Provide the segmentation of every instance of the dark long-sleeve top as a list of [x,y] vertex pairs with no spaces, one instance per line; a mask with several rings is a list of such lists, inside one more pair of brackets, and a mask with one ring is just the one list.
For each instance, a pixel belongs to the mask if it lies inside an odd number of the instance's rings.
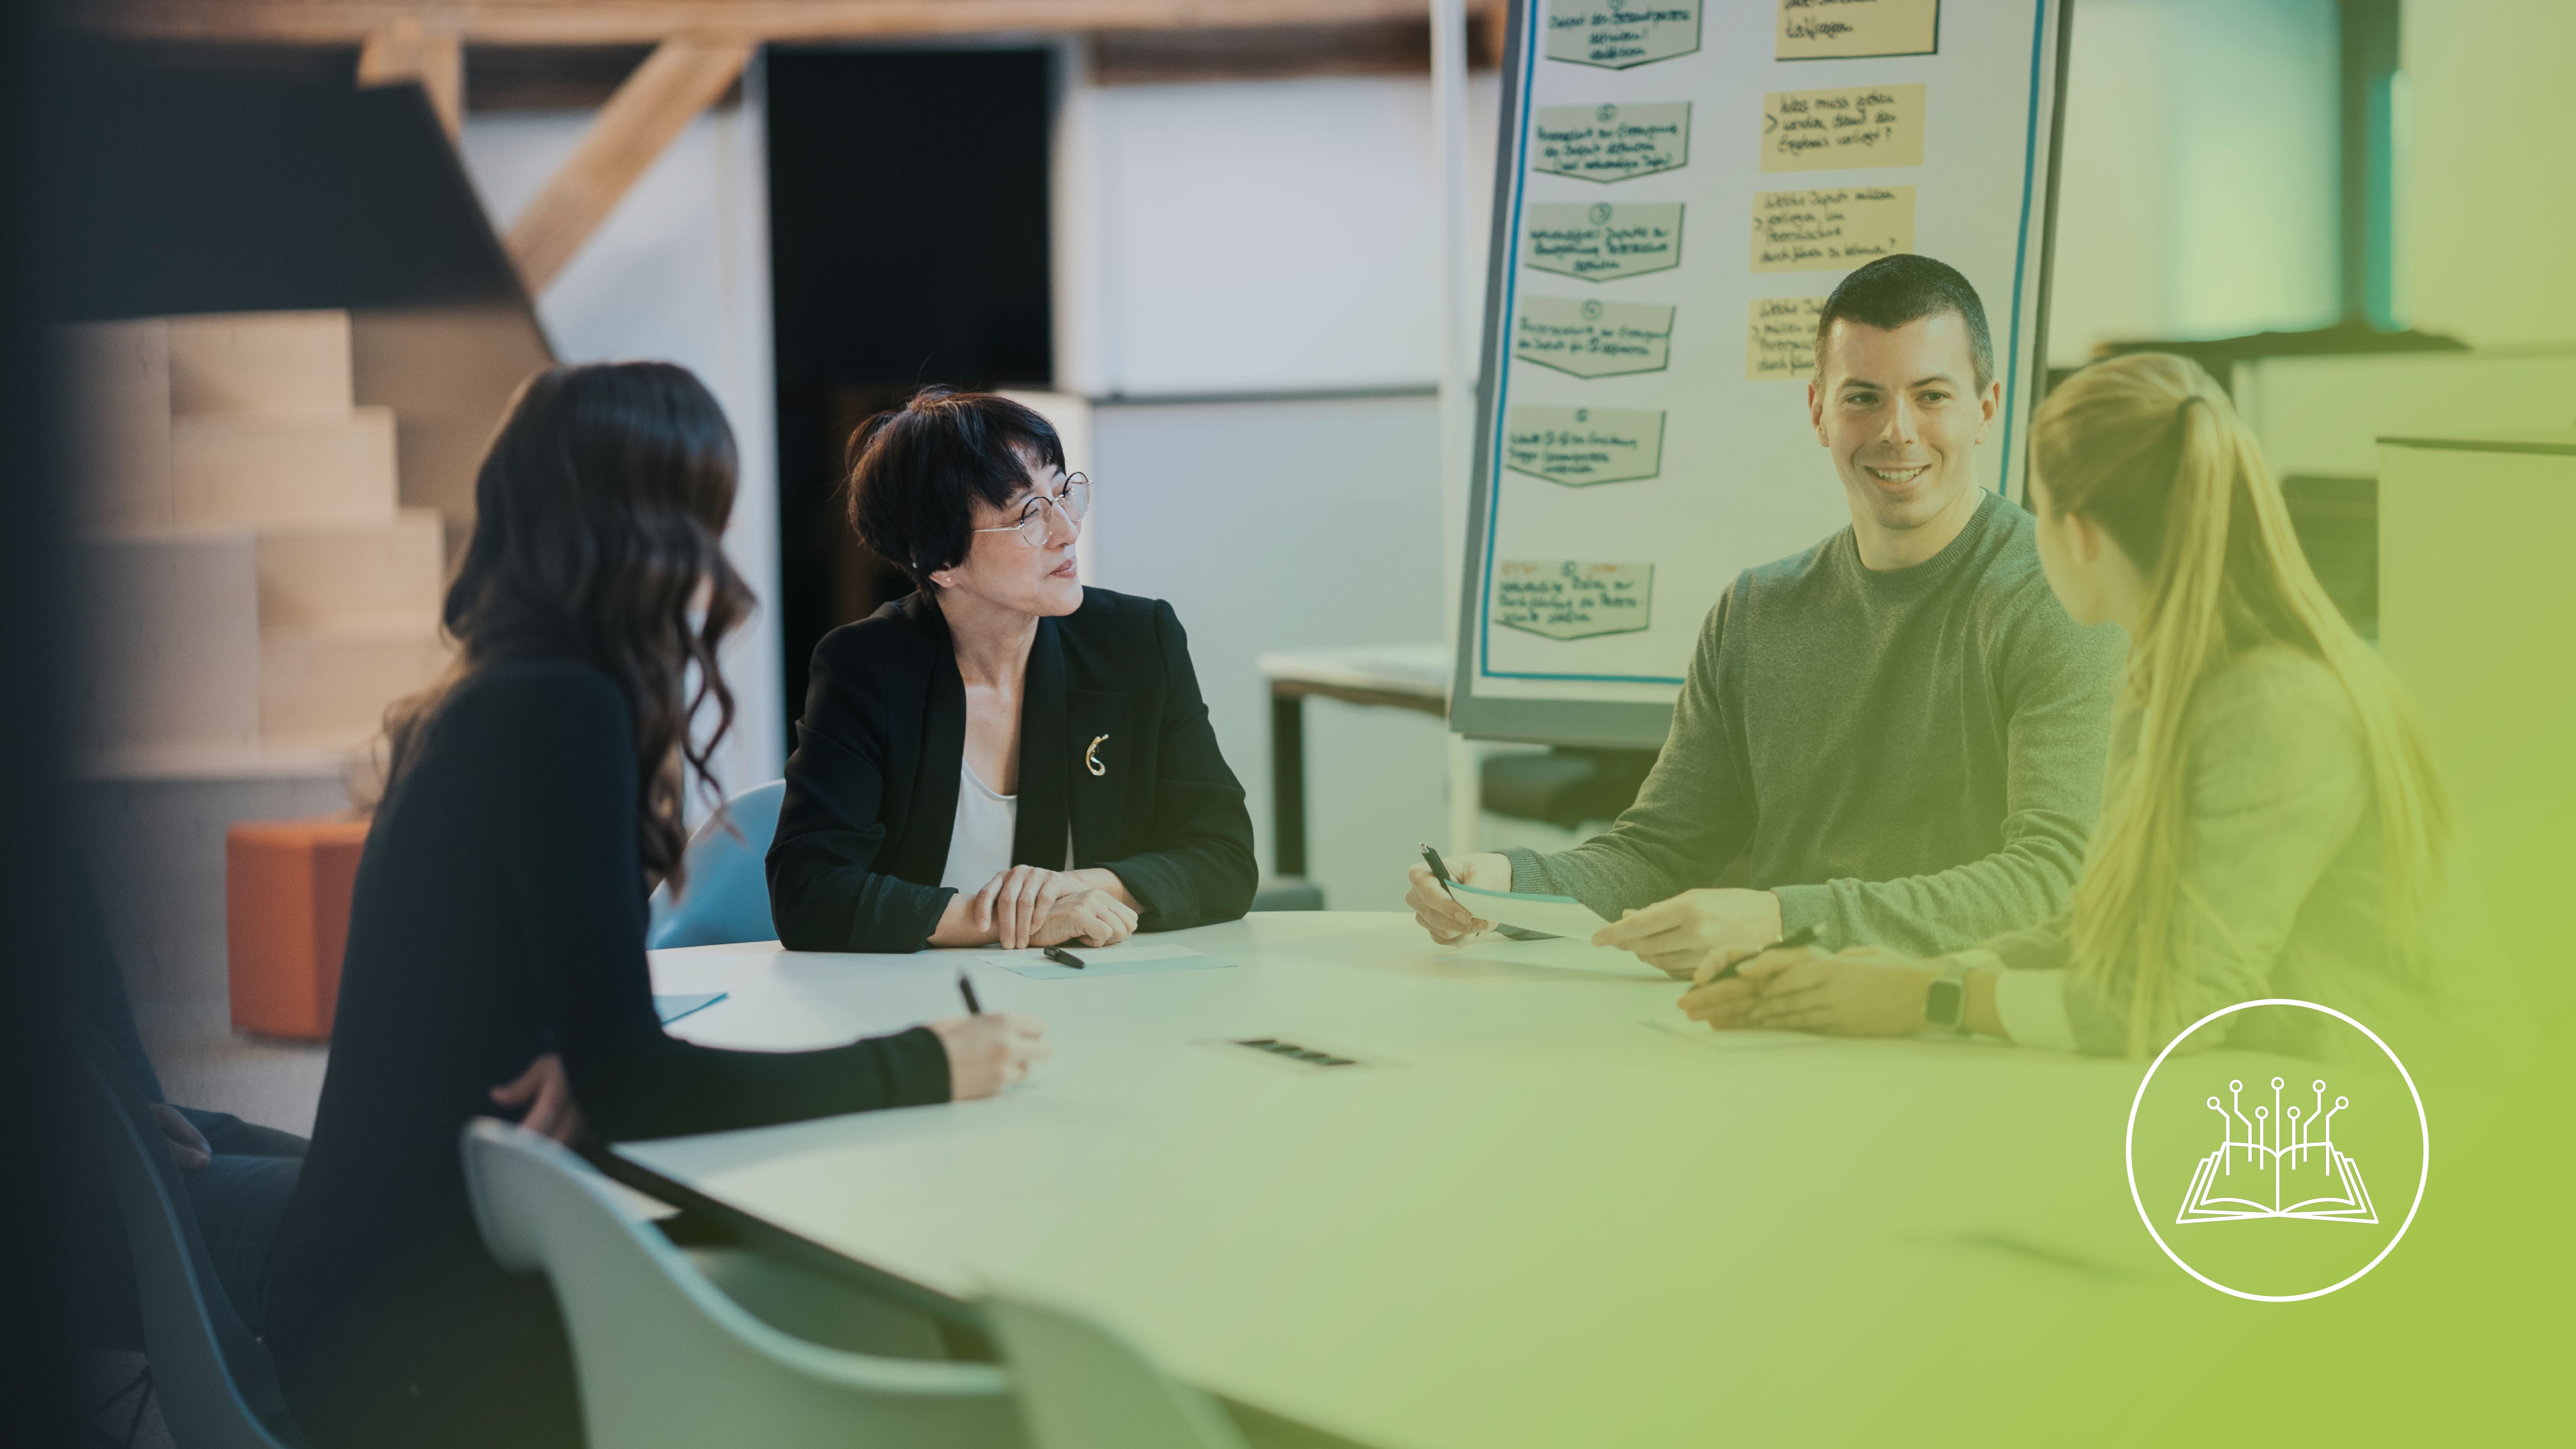
[[[278,1238],[270,1317],[281,1369],[300,1416],[317,1397],[331,1400],[314,1418],[363,1426],[380,1411],[369,1442],[392,1443],[408,1397],[437,1401],[443,1382],[474,1403],[464,1362],[511,1337],[498,1325],[510,1288],[478,1244],[462,1176],[458,1133],[470,1116],[498,1114],[487,1093],[555,1050],[591,1131],[610,1140],[705,1132],[948,1099],[945,1049],[926,1027],[817,1052],[771,1053],[712,1050],[665,1036],[654,1011],[644,946],[646,899],[636,820],[640,783],[627,700],[611,678],[582,662],[538,659],[483,666],[444,700],[376,816],[358,870],[327,1074],[301,1184]],[[487,1384],[494,1405],[511,1397]]]
[[[1237,918],[1248,909],[1258,880],[1244,792],[1219,751],[1178,620],[1168,603],[1087,587],[1079,610],[1039,621],[1024,675],[1014,863],[1061,868],[1069,822],[1075,866],[1114,871],[1138,904],[1141,930],[1165,930]],[[930,597],[914,593],[828,635],[813,653],[808,700],[789,762],[779,827],[766,861],[774,918],[782,943],[797,950],[911,952],[924,946],[955,890],[940,886],[955,819],[966,723],[965,693],[944,616]]]

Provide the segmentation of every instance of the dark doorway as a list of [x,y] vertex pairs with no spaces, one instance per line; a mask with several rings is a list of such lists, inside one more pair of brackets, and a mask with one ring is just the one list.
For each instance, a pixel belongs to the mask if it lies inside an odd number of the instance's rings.
[[1042,387],[1052,380],[1048,173],[1052,53],[1038,49],[853,51],[772,49],[766,67],[781,533],[780,609],[787,719],[801,715],[811,651],[823,635],[910,588],[903,576],[863,550],[847,526],[842,490],[844,445],[857,424],[925,383]]

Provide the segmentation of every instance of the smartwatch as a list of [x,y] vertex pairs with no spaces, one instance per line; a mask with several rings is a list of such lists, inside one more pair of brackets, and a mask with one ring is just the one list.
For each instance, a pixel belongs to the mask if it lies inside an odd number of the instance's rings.
[[1924,1008],[1926,1020],[1933,1026],[1943,1028],[1959,1035],[1970,1034],[1966,1019],[1967,995],[1964,982],[1965,968],[1950,960],[1940,976],[1928,985]]

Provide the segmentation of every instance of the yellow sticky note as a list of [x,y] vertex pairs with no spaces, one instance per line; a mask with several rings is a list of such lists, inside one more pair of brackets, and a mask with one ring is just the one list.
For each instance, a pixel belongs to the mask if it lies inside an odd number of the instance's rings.
[[1747,339],[1747,380],[1802,380],[1812,377],[1815,370],[1814,340],[1827,297],[1757,297],[1751,305]]
[[1766,93],[1759,170],[1773,172],[1921,165],[1923,156],[1926,85],[1919,83]]
[[1843,187],[1756,193],[1753,210],[1751,270],[1758,272],[1854,269],[1882,256],[1914,250],[1915,187],[1892,187]]
[[1880,57],[1934,53],[1937,48],[1939,0],[1779,0],[1779,24],[1775,58],[1782,61],[1824,58]]

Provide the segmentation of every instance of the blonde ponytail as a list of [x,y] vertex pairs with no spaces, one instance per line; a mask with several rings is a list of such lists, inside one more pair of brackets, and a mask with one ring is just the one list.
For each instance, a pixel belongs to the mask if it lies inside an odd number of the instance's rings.
[[2072,904],[2072,968],[2088,985],[2115,992],[2126,974],[2132,1055],[2146,1055],[2177,1028],[2178,987],[2202,943],[2195,936],[2211,918],[2192,899],[2188,792],[2192,720],[2204,688],[2238,653],[2267,643],[2295,649],[2324,663],[2352,703],[2375,786],[2388,895],[2388,949],[2400,974],[2426,969],[2429,926],[2452,834],[2452,816],[2421,725],[2384,663],[2347,624],[2313,576],[2257,443],[2217,384],[2195,362],[2164,354],[2134,354],[2090,366],[2050,395],[2033,421],[2033,464],[2050,514],[2079,513],[2103,526],[2149,579],[2123,686],[2123,704],[2136,715],[2135,757],[2123,784],[2105,803]]

